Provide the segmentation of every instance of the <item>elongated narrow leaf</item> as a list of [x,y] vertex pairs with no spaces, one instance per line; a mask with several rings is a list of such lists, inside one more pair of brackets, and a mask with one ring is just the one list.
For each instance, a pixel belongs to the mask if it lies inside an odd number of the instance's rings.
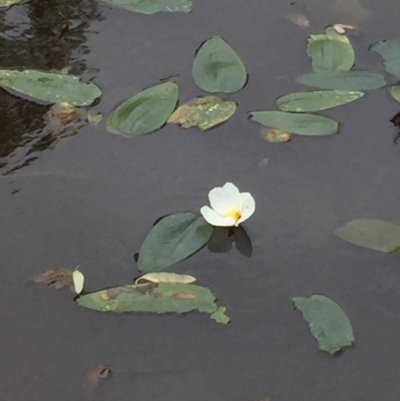
[[296,134],[312,136],[322,136],[331,135],[337,132],[338,128],[338,123],[335,121],[326,117],[310,114],[305,114],[291,113],[279,111],[253,111],[255,112],[250,112],[252,120],[269,127]]
[[216,321],[226,324],[230,318],[224,319],[224,310],[220,311],[219,307],[216,303],[216,297],[208,288],[192,284],[173,283],[164,283],[156,284],[152,283],[121,286],[105,289],[95,292],[86,294],[77,298],[77,302],[82,306],[91,309],[103,312],[125,313],[126,312],[142,312],[163,314],[164,313],[176,313],[180,314],[195,311],[204,312],[210,314],[218,313],[218,317],[212,316]]
[[348,318],[342,309],[334,301],[327,297],[322,295],[313,295],[309,298],[303,297],[295,297],[293,300],[295,307],[301,311],[310,328],[311,333],[317,339],[320,350],[333,354],[345,347],[352,345],[355,340],[352,327]]
[[152,132],[164,125],[174,110],[178,100],[178,86],[173,82],[165,82],[144,90],[126,100],[115,109],[110,116],[107,123],[108,129],[112,132],[119,133],[128,137]]
[[375,219],[356,219],[351,221],[341,228],[336,231],[336,235],[340,238],[353,244],[378,251],[390,253],[398,253],[400,250],[400,226],[386,221]]
[[208,242],[214,229],[203,218],[191,213],[179,213],[166,217],[153,227],[144,242],[139,253],[138,266],[139,270],[146,272],[155,272],[163,270],[169,266],[186,258],[198,250]]
[[379,53],[384,60],[384,65],[387,71],[392,74],[399,78],[400,78],[400,41],[394,40],[382,40],[371,47],[371,50]]
[[84,106],[91,105],[95,100],[101,96],[101,89],[92,83],[88,84],[81,81],[79,77],[64,74],[45,72],[34,70],[25,70],[21,71],[15,70],[0,70],[0,85],[11,89],[39,100],[51,103],[67,102],[77,106]]
[[330,91],[300,92],[289,94],[281,97],[277,99],[276,103],[280,110],[292,112],[310,112],[328,109],[354,101],[364,96],[364,92],[332,90]]
[[193,0],[102,0],[108,3],[134,12],[145,14],[154,14],[160,12],[178,12],[189,13],[191,10],[193,4]]
[[230,46],[219,36],[214,36],[202,44],[195,57],[192,70],[193,77],[196,84],[202,90],[213,93],[219,92],[230,93],[236,92],[243,88],[247,79],[247,74],[246,69],[240,58]]
[[135,280],[135,284],[136,284],[143,280],[146,281],[156,283],[183,283],[187,284],[195,282],[196,278],[192,276],[188,275],[174,273],[166,272],[159,272],[157,273],[147,273],[141,276]]
[[307,51],[308,56],[312,59],[312,66],[315,71],[349,71],[354,64],[355,60],[355,55],[354,50],[347,36],[338,34],[333,28],[328,28],[325,34],[311,35],[308,42]]
[[214,96],[206,96],[202,97],[198,97],[178,107],[170,117],[167,123],[173,123],[178,124],[185,128],[197,126],[202,130],[207,130],[226,121],[235,113],[237,106],[235,102],[221,99],[221,98]]
[[389,88],[389,92],[392,97],[397,101],[400,102],[400,84],[395,84],[397,85],[393,85]]
[[342,90],[356,91],[377,89],[386,85],[384,78],[381,74],[373,73],[366,71],[359,71],[325,72],[319,72],[303,75],[296,78],[296,82],[306,85],[323,89]]

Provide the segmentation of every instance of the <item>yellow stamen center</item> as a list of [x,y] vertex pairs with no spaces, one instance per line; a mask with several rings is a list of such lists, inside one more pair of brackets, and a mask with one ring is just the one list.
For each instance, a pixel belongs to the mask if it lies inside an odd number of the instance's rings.
[[235,220],[236,221],[240,219],[241,217],[241,211],[235,207],[231,207],[225,212],[225,216],[234,218]]

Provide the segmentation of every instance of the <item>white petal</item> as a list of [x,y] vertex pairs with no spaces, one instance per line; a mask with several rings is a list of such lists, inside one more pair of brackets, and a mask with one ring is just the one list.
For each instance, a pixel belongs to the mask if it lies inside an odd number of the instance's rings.
[[201,213],[205,220],[210,224],[214,226],[218,226],[225,227],[234,226],[235,222],[235,219],[231,217],[224,217],[219,214],[209,207],[207,206],[203,206],[200,210]]
[[217,212],[222,215],[224,215],[226,211],[234,207],[240,210],[242,209],[242,198],[240,193],[237,187],[231,183],[226,183],[223,187],[219,187],[212,189],[209,193],[209,199],[211,207]]
[[243,204],[241,211],[241,216],[239,220],[238,219],[237,224],[239,224],[243,222],[249,218],[255,211],[255,201],[251,194],[249,193],[241,193]]

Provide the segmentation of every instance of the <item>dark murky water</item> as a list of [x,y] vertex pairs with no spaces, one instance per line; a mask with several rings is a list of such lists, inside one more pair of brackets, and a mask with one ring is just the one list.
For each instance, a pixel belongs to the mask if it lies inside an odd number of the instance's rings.
[[[85,126],[76,134],[43,136],[43,116],[49,108],[16,97],[0,89],[0,224],[2,228],[0,286],[1,299],[0,352],[1,369],[0,396],[1,401],[65,401],[89,399],[82,389],[88,372],[101,362],[110,365],[116,374],[93,390],[93,400],[210,401],[251,401],[259,399],[310,401],[396,401],[400,392],[399,337],[400,274],[398,257],[351,246],[335,237],[334,230],[355,217],[374,217],[400,223],[399,207],[400,149],[391,142],[395,131],[388,120],[400,109],[384,90],[372,91],[360,101],[323,113],[343,122],[340,134],[326,138],[295,137],[289,144],[271,145],[259,136],[260,127],[246,120],[245,111],[272,107],[275,97],[300,89],[291,79],[311,70],[304,51],[307,36],[334,22],[357,24],[361,27],[352,39],[357,51],[357,67],[383,71],[378,55],[366,52],[369,44],[384,38],[398,38],[397,1],[362,1],[363,9],[357,8],[357,1],[301,1],[294,7],[280,0],[230,1],[199,1],[190,15],[176,14],[139,15],[91,1],[34,0],[0,13],[1,66],[58,69],[71,65],[71,71],[93,79],[104,91],[97,109],[107,115],[121,100],[167,76],[179,75],[181,102],[200,94],[190,76],[194,52],[201,42],[216,33],[225,38],[241,56],[251,77],[246,89],[229,97],[239,102],[241,108],[229,122],[208,133],[169,126],[153,134],[129,140],[108,133],[103,126]],[[89,290],[131,281],[137,273],[133,258],[157,216],[184,210],[197,211],[206,201],[208,190],[229,180],[253,194],[257,203],[256,215],[244,225],[253,241],[253,256],[248,259],[234,250],[227,254],[212,253],[205,249],[173,270],[193,274],[215,290],[233,320],[229,326],[217,325],[205,315],[169,316],[106,315],[82,309],[72,302],[69,291],[60,292],[29,282],[34,274],[59,265],[71,268],[81,262]],[[355,328],[356,345],[334,359],[320,352],[299,312],[293,311],[291,297],[321,292],[336,300],[346,311]],[[311,27],[302,30],[284,17],[293,10],[300,10],[310,19]]]

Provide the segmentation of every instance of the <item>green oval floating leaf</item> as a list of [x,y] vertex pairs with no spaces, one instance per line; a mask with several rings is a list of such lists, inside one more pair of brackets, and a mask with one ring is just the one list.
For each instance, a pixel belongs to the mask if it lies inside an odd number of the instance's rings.
[[342,309],[334,301],[327,297],[322,295],[313,295],[309,298],[303,297],[295,297],[293,300],[295,307],[301,311],[310,328],[312,335],[317,339],[320,350],[327,352],[333,355],[344,347],[351,346],[355,340],[352,327],[348,318]]
[[302,75],[298,77],[295,81],[301,84],[324,89],[357,91],[360,90],[369,90],[381,88],[386,85],[384,78],[381,74],[373,73],[366,71],[350,71],[346,72],[320,72]]
[[395,84],[397,85],[393,85],[389,88],[389,92],[392,97],[397,101],[400,102],[400,84]]
[[372,46],[370,50],[374,51],[380,54],[384,60],[384,64],[386,71],[387,71],[400,79],[400,41],[394,40],[383,40],[378,42]]
[[353,244],[378,251],[390,253],[398,253],[400,250],[400,226],[392,223],[377,219],[356,219],[351,221],[341,228],[336,230],[336,235],[340,238]]
[[154,14],[160,12],[179,12],[188,13],[192,10],[193,0],[102,0],[115,6],[119,7],[135,12],[145,14]]
[[219,36],[213,36],[201,45],[194,60],[192,71],[193,77],[196,84],[202,90],[213,93],[219,92],[230,93],[236,92],[243,88],[246,83],[247,77],[246,69],[240,58],[230,46]]
[[332,91],[299,92],[286,95],[277,99],[276,103],[280,110],[292,112],[310,112],[328,109],[354,101],[364,96],[364,92],[332,90]]
[[224,100],[215,96],[202,96],[191,100],[177,108],[168,120],[168,123],[178,124],[185,128],[188,128],[194,126],[198,126],[202,131],[209,129],[226,121],[235,113],[237,106],[236,102]]
[[301,114],[278,111],[255,111],[250,113],[250,118],[255,121],[263,125],[295,134],[313,136],[324,136],[331,135],[337,132],[338,128],[338,123],[335,121],[326,117],[310,114]]
[[195,311],[204,312],[210,314],[214,320],[220,323],[228,323],[229,319],[216,303],[216,297],[208,288],[192,284],[173,283],[162,283],[158,284],[150,283],[145,284],[137,284],[115,287],[101,290],[96,292],[85,294],[77,298],[77,302],[82,306],[94,310],[104,312],[124,313],[129,312],[142,312],[163,314],[164,313],[176,313],[180,314]]
[[308,56],[312,59],[312,66],[315,71],[327,70],[330,71],[349,71],[355,63],[355,55],[353,47],[347,36],[338,34],[333,28],[328,28],[325,34],[311,35],[308,42],[307,51]]
[[152,132],[164,125],[174,110],[178,100],[178,87],[176,83],[172,82],[165,82],[144,90],[121,103],[111,114],[107,122],[108,130],[114,133],[119,133],[128,137]]
[[0,85],[14,90],[39,100],[52,103],[68,102],[76,106],[87,106],[92,104],[95,100],[101,96],[101,91],[99,87],[92,83],[88,84],[81,81],[79,77],[64,74],[38,71],[39,70],[25,70],[21,71],[15,70],[0,70]]
[[138,267],[140,271],[149,272],[155,272],[160,271],[186,258],[198,250],[208,242],[214,229],[203,218],[191,213],[177,213],[164,218],[151,229],[140,250],[138,261]]

